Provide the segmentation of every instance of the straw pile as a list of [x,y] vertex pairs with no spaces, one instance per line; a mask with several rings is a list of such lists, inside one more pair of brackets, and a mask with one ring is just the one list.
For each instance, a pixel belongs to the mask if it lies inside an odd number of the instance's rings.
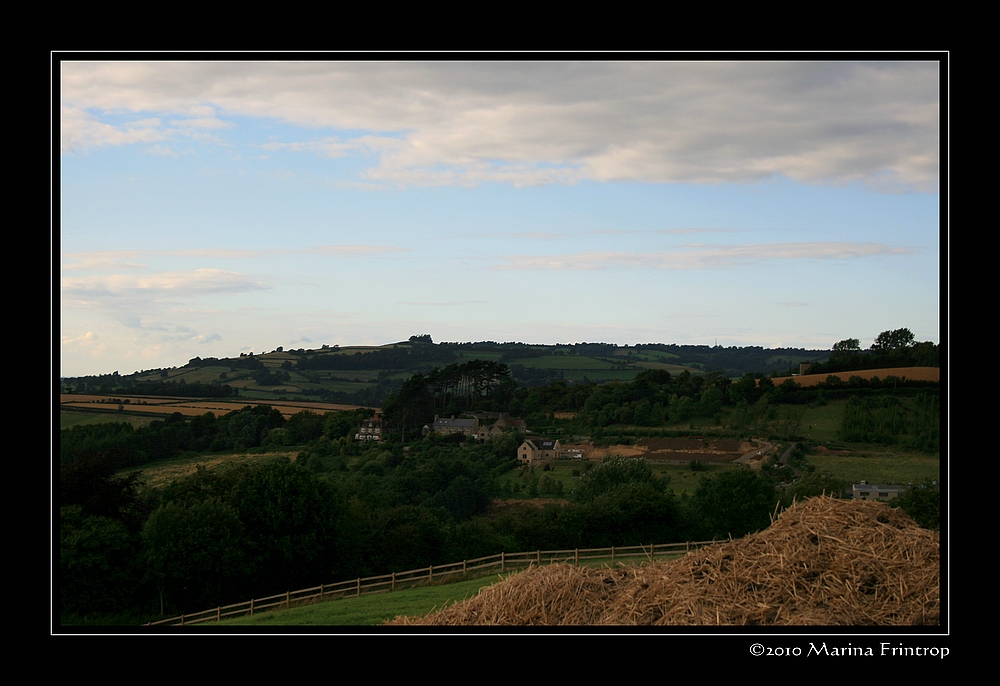
[[920,528],[901,511],[876,502],[837,500],[825,497],[809,499],[788,509],[765,531],[690,553],[682,559],[629,568],[596,569],[559,565],[530,569],[484,589],[478,596],[423,618],[397,618],[393,624],[478,625],[849,625],[853,626],[930,625],[940,624],[939,534]]

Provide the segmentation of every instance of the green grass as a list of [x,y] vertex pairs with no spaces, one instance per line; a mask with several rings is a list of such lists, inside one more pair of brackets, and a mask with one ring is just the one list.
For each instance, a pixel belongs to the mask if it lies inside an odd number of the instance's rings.
[[824,473],[855,483],[863,479],[871,483],[914,483],[940,479],[940,455],[930,455],[895,447],[882,447],[869,444],[844,444],[838,447],[850,448],[850,454],[832,455],[809,454],[805,460],[819,472]]
[[632,364],[641,370],[648,370],[653,369],[669,371],[673,376],[677,376],[685,371],[687,371],[693,375],[702,373],[701,370],[694,368],[680,365],[661,362],[640,361]]
[[451,604],[475,596],[481,588],[492,584],[499,580],[498,574],[475,579],[443,584],[323,602],[285,610],[278,610],[224,621],[220,623],[205,623],[204,626],[233,625],[278,626],[284,625],[297,626],[377,626],[398,616],[425,615]]
[[130,467],[119,472],[121,476],[138,470],[140,482],[147,487],[162,488],[194,473],[199,465],[211,470],[222,466],[244,462],[258,463],[287,458],[294,461],[297,453],[291,450],[276,452],[201,454],[189,453],[167,460],[159,460],[136,467]]
[[164,415],[155,415],[137,416],[121,411],[98,412],[87,410],[78,411],[61,409],[60,414],[60,429],[66,429],[78,425],[84,425],[115,422],[128,422],[135,428],[147,426],[153,421],[163,419]]
[[846,400],[829,402],[826,406],[807,407],[799,423],[799,433],[808,439],[819,442],[837,441],[839,437],[839,431],[845,410]]

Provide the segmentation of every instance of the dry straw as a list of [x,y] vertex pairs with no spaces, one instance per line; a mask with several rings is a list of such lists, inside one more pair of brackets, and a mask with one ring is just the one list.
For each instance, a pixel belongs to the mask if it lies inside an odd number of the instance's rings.
[[395,619],[394,624],[531,626],[535,625],[847,625],[851,626],[936,625],[940,623],[939,534],[920,528],[900,510],[875,502],[837,500],[823,496],[798,503],[782,513],[766,531],[692,552],[682,559],[630,568],[598,569],[560,565],[529,569],[483,590],[478,596],[425,617]]

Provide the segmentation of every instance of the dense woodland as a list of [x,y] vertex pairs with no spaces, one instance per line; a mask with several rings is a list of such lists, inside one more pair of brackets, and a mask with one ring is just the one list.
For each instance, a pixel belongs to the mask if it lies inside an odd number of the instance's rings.
[[[706,474],[692,497],[680,497],[642,461],[610,458],[599,464],[582,464],[572,493],[547,477],[542,466],[523,468],[519,479],[502,478],[515,469],[519,434],[506,434],[482,445],[421,433],[434,416],[473,411],[503,411],[526,419],[531,430],[557,436],[590,435],[595,442],[625,442],[641,427],[672,436],[668,423],[700,417],[718,435],[796,440],[785,407],[850,397],[843,430],[858,440],[888,443],[905,439],[921,450],[938,451],[940,403],[937,384],[851,381],[804,389],[787,382],[777,385],[763,373],[747,373],[733,380],[723,370],[700,374],[647,370],[627,382],[518,386],[506,363],[470,360],[414,374],[383,402],[386,441],[361,445],[350,438],[372,409],[322,414],[304,411],[287,419],[268,405],[186,419],[179,414],[137,429],[125,422],[75,426],[60,433],[58,608],[65,622],[143,621],[338,580],[402,570],[508,551],[659,543],[741,535],[766,527],[777,502],[831,490],[831,484],[813,475],[781,489],[789,470],[733,468]],[[184,455],[260,452],[260,460],[198,472],[161,488],[145,487],[131,468]],[[292,453],[294,460],[267,456],[280,450]],[[542,507],[530,501],[538,496],[556,500]],[[422,341],[410,351],[437,347]]]

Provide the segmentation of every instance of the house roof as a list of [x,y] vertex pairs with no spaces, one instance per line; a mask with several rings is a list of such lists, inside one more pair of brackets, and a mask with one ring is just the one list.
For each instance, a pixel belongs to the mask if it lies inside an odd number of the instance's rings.
[[476,419],[462,419],[441,418],[434,420],[433,427],[442,427],[475,428],[476,423]]
[[554,450],[557,441],[552,440],[535,438],[526,440],[524,442],[536,450]]

